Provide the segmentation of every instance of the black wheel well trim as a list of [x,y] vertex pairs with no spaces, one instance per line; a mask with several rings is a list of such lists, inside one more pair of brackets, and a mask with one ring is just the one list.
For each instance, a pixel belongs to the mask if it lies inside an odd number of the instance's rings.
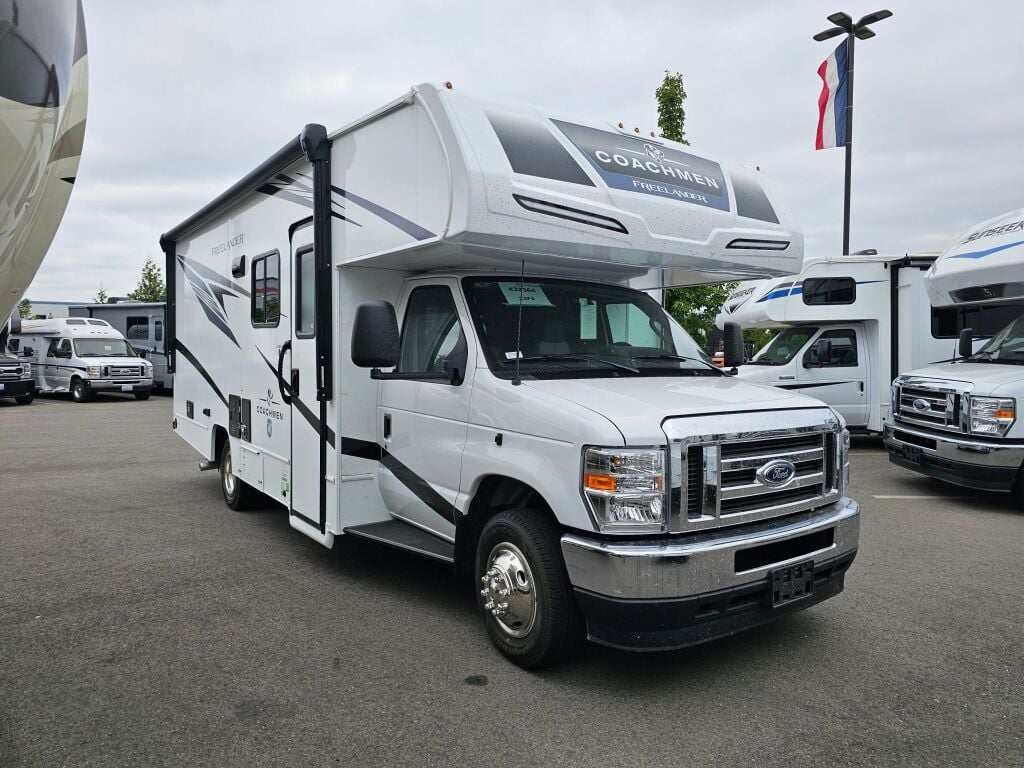
[[227,429],[219,424],[215,424],[212,435],[213,441],[213,455],[212,460],[219,462],[222,449],[224,444],[228,442],[229,438]]

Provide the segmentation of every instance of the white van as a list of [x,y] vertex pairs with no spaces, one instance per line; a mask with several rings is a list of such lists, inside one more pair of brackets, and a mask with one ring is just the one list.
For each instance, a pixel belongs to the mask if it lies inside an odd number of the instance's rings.
[[[938,259],[926,276],[927,289],[943,323],[960,331],[960,361],[905,372],[892,383],[892,413],[885,427],[885,441],[892,463],[957,485],[986,490],[1024,494],[1021,471],[1024,460],[1024,424],[1017,410],[1024,405],[1024,269],[1024,207],[985,221],[963,232]],[[971,349],[979,321],[988,322],[999,316],[1008,323],[975,351]]]
[[140,356],[124,337],[103,320],[71,317],[41,320],[22,321],[20,332],[12,334],[13,351],[24,359],[31,360],[36,391],[42,393],[70,393],[74,402],[86,402],[97,392],[112,392],[131,393],[139,400],[149,399],[153,385],[152,365]]
[[[859,507],[846,496],[848,435],[835,411],[808,397],[725,376],[650,294],[628,287],[643,278],[655,291],[665,273],[706,281],[793,273],[802,259],[802,236],[761,174],[695,153],[691,148],[544,110],[480,101],[443,86],[422,85],[333,135],[313,124],[239,183],[160,239],[168,261],[167,334],[174,370],[174,429],[203,456],[202,469],[219,469],[225,502],[240,509],[259,491],[285,507],[292,527],[329,547],[341,535],[366,538],[451,564],[474,578],[485,628],[498,649],[520,666],[539,667],[570,654],[585,632],[595,642],[630,649],[678,648],[753,627],[839,594],[858,547]],[[730,360],[738,355],[739,327],[730,327]]]
[[872,251],[843,256],[808,259],[799,274],[739,285],[726,301],[715,323],[721,328],[727,322],[736,322],[744,328],[782,328],[780,332],[737,371],[744,380],[807,393],[825,402],[843,416],[849,430],[881,433],[889,411],[891,382],[898,373],[925,365],[946,363],[956,358],[956,333],[948,334],[947,324],[933,312],[924,284],[925,274],[939,254],[881,255]]

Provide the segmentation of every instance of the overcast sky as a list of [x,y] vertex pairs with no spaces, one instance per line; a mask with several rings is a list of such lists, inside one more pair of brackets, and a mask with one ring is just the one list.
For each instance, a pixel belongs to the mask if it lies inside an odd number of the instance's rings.
[[726,2],[485,1],[327,2],[84,0],[89,46],[90,102],[83,158],[67,214],[28,295],[33,300],[91,300],[101,283],[112,296],[133,289],[146,255],[163,262],[157,238],[257,165],[310,121],[335,129],[424,81],[452,81],[457,88],[491,99],[527,102],[649,130],[657,128],[654,92],[666,69],[683,72],[688,93],[686,131],[693,147],[765,170],[803,225],[809,255],[841,251],[843,150],[813,151],[820,81],[815,70],[836,43],[812,41],[830,11],[844,9],[855,17],[886,6],[896,15],[876,25],[878,37],[857,45],[852,247],[892,252],[942,249],[964,226],[1024,204],[1024,108],[1019,77],[1024,70],[1024,7],[1016,0],[981,2],[816,2],[733,0]]

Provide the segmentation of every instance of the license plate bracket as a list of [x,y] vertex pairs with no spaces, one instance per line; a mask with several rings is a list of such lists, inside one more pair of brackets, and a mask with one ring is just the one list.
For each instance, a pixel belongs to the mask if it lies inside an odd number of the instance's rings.
[[807,598],[812,595],[814,590],[814,564],[812,559],[787,566],[770,570],[769,577],[771,607],[776,608]]
[[134,388],[133,385],[122,385],[121,387],[121,391],[124,392],[132,392]]
[[917,446],[904,444],[902,447],[903,458],[909,462],[916,464],[921,464],[923,455],[922,449]]

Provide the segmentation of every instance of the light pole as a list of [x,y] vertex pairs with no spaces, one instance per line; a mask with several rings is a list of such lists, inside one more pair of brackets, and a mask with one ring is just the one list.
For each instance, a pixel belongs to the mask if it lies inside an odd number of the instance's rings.
[[850,225],[850,199],[852,156],[853,95],[854,61],[854,45],[856,39],[866,40],[876,36],[869,26],[874,23],[892,16],[892,12],[888,10],[880,10],[864,16],[855,23],[849,15],[844,12],[833,13],[826,18],[835,26],[813,35],[815,41],[823,41],[844,33],[847,35],[847,71],[845,129],[846,135],[845,152],[844,211],[843,234],[843,255],[849,255]]

